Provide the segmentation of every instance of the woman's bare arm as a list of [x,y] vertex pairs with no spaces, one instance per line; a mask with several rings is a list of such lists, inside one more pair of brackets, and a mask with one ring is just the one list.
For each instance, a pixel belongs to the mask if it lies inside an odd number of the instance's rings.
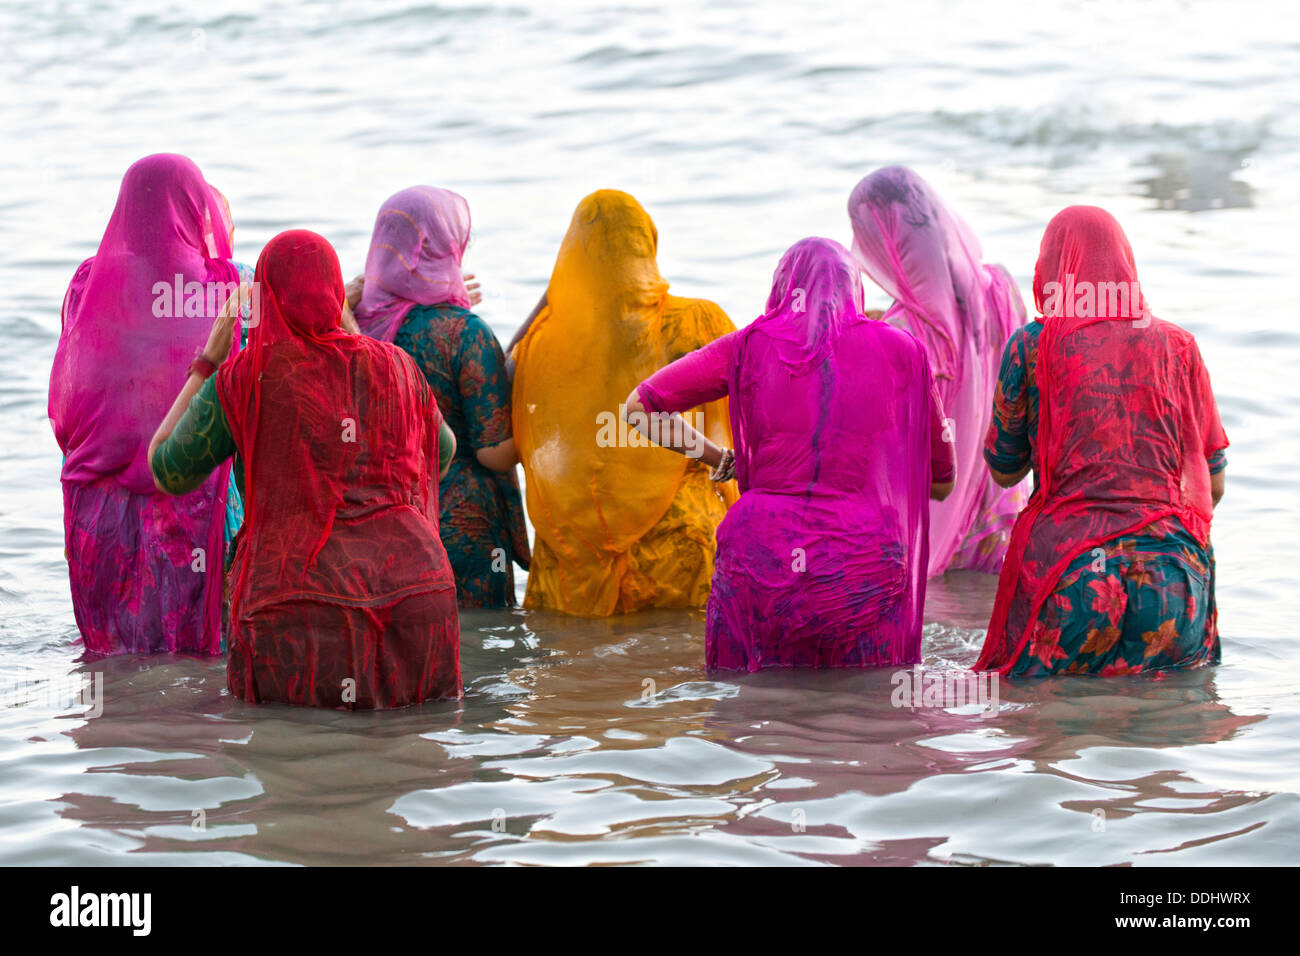
[[635,388],[625,402],[624,419],[635,429],[659,446],[684,455],[701,460],[711,468],[717,468],[722,462],[723,450],[706,436],[693,427],[679,414],[662,417],[657,428],[649,429],[650,417]]
[[475,450],[475,455],[480,464],[492,471],[499,473],[509,473],[519,461],[515,443],[512,437],[500,443]]
[[993,481],[1002,488],[1010,488],[1019,483],[1029,472],[1031,467],[1030,463],[1026,463],[1022,468],[1013,473],[1003,473],[991,467],[989,468]]

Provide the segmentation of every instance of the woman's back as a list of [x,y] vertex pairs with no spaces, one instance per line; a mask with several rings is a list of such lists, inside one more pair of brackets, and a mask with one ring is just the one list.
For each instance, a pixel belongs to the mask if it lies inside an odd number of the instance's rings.
[[1004,268],[982,263],[982,248],[974,232],[913,170],[893,165],[878,170],[862,180],[850,196],[849,211],[854,231],[853,250],[861,266],[895,301],[883,318],[916,336],[924,346],[950,423],[958,464],[954,490],[945,501],[931,503],[929,575],[937,575],[952,567],[996,572],[1002,562],[1012,524],[1026,497],[1023,487],[1003,490],[992,484],[980,460],[980,443],[987,429],[999,354],[1011,334],[1025,322],[1024,308],[1014,281]]
[[927,554],[928,496],[933,482],[950,480],[951,447],[943,444],[940,406],[922,347],[910,334],[864,318],[859,273],[845,249],[827,239],[810,238],[793,245],[778,265],[764,313],[745,329],[724,337],[665,368],[636,388],[637,399],[652,413],[676,413],[703,399],[729,395],[740,497],[718,529],[716,570],[707,608],[706,665],[711,668],[755,670],[769,666],[861,667],[911,663],[918,659]]
[[[596,616],[655,607],[697,606],[703,602],[712,568],[712,534],[725,509],[724,499],[709,485],[702,465],[663,453],[638,434],[619,427],[619,401],[654,370],[734,329],[724,312],[710,301],[671,296],[656,263],[657,232],[648,215],[630,195],[603,189],[581,201],[559,251],[547,292],[547,302],[517,347],[513,395],[514,432],[527,480],[528,511],[536,533],[525,605]],[[703,431],[728,444],[725,402],[702,407]]]
[[286,334],[245,351],[220,372],[219,397],[245,464],[246,522],[235,562],[237,613],[278,601],[309,597],[362,606],[406,592],[451,587],[451,575],[437,535],[436,436],[440,417],[430,389],[412,359],[394,345],[332,331],[326,340]]
[[[1091,357],[1087,362],[1058,362],[1050,387],[1066,413],[1054,424],[1051,451],[1047,458],[1054,498],[1082,497],[1097,505],[1114,502],[1117,509],[1126,510],[1135,500],[1185,507],[1184,496],[1189,490],[1208,486],[1208,467],[1203,450],[1206,436],[1186,434],[1192,424],[1180,410],[1190,405],[1189,395],[1207,390],[1199,381],[1205,370],[1192,336],[1176,325],[1153,317],[1145,322],[1102,322],[1079,329],[1061,348]],[[1099,384],[1097,361],[1120,365],[1124,381],[1122,405]]]
[[918,342],[906,333],[879,322],[864,322],[848,327],[840,337],[833,361],[799,374],[786,369],[774,355],[773,341],[759,329],[746,336],[737,360],[738,389],[733,398],[744,421],[744,438],[749,460],[746,489],[794,495],[837,495],[886,500],[897,491],[892,458],[911,446],[929,423],[916,414],[926,407],[905,398],[925,380],[926,368]]
[[[993,426],[985,443],[990,464],[1009,482],[1032,463],[1036,490],[1015,525],[978,668],[1008,673],[1131,672],[1151,666],[1185,666],[1218,654],[1208,545],[1213,496],[1210,460],[1227,445],[1206,370],[1190,333],[1151,316],[1139,282],[1133,252],[1116,219],[1100,208],[1076,206],[1062,211],[1048,224],[1035,268],[1034,296],[1043,317],[1041,331],[1017,333],[1006,353]],[[1071,590],[1082,580],[1089,591],[1116,592],[1106,621],[1091,621]],[[1138,547],[1148,562],[1166,560],[1171,579],[1145,594],[1141,588],[1157,577],[1155,571],[1116,572]],[[1116,672],[1112,655],[1137,650]],[[1031,437],[1026,420],[1037,398],[1037,420]],[[1165,604],[1181,610],[1155,614]],[[1036,348],[1024,346],[1036,334]],[[1013,472],[1001,470],[1018,459]]]

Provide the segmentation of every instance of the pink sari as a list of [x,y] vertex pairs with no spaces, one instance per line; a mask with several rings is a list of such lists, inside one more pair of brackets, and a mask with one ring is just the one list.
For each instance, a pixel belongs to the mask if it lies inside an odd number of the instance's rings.
[[215,655],[220,649],[224,511],[229,464],[217,470],[199,489],[175,499],[156,491],[146,456],[148,442],[187,378],[187,365],[207,339],[213,320],[238,281],[223,210],[195,164],[183,156],[159,153],[136,162],[125,174],[113,214],[95,256],[80,265],[64,297],[61,334],[51,373],[49,416],[64,457],[65,538],[74,610],[86,649],[92,655],[180,651]]
[[754,671],[766,667],[867,667],[911,664],[919,659],[926,576],[929,485],[951,472],[951,445],[942,441],[942,414],[924,351],[912,335],[863,317],[860,273],[847,251],[831,240],[810,238],[795,244],[779,262],[765,312],[746,328],[723,337],[661,370],[638,387],[639,397],[651,412],[681,411],[728,394],[741,496],[718,529],[716,565],[707,609],[706,666]]
[[964,568],[997,573],[1003,562],[1015,518],[1029,496],[1025,483],[1005,491],[994,484],[981,457],[1002,351],[1009,338],[1027,319],[1016,283],[1002,266],[982,264],[981,244],[965,222],[944,204],[923,179],[906,167],[892,166],[879,169],[862,180],[850,195],[849,212],[854,232],[853,252],[864,271],[896,301],[883,318],[913,333],[924,343],[951,426],[950,437],[956,444],[957,469],[955,489],[944,502],[931,502],[929,576]]

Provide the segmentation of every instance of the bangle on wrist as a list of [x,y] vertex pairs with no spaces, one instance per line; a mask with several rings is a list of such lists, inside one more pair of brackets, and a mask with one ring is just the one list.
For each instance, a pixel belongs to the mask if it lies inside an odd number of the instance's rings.
[[188,367],[189,374],[198,374],[202,380],[206,380],[212,376],[217,370],[218,364],[213,362],[204,355],[201,347],[196,353],[194,358]]
[[710,479],[716,482],[731,481],[735,476],[736,471],[735,467],[734,450],[724,448],[718,466],[710,471]]

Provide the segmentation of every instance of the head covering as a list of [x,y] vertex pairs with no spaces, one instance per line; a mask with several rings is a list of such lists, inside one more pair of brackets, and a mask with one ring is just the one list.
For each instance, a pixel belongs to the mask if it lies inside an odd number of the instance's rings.
[[1086,551],[1173,517],[1204,547],[1208,545],[1212,506],[1207,458],[1227,445],[1207,373],[1193,337],[1179,326],[1152,317],[1138,281],[1132,250],[1118,222],[1100,207],[1074,206],[1061,211],[1047,226],[1035,271],[1034,299],[1044,311],[1035,374],[1039,397],[1036,455],[1037,492],[1016,521],[978,668],[1008,672],[1039,625],[1038,615],[1069,563]]
[[1000,567],[1012,522],[1026,499],[1023,486],[1003,491],[992,482],[980,455],[991,412],[1002,349],[1014,331],[1025,323],[1024,305],[1013,280],[1002,266],[982,264],[982,247],[972,230],[913,170],[893,165],[868,174],[852,191],[848,209],[854,232],[853,251],[863,270],[895,300],[883,318],[915,335],[926,348],[945,410],[953,424],[957,465],[955,489],[944,502],[931,502],[929,575],[936,575],[952,567],[994,571]]
[[753,324],[773,340],[777,355],[791,371],[801,374],[824,363],[834,350],[839,338],[849,326],[866,320],[863,314],[863,291],[859,271],[846,249],[832,240],[814,237],[800,240],[783,255],[774,274],[772,287],[763,313]]
[[1040,245],[1040,253],[1035,265],[1033,289],[1035,304],[1046,323],[1049,318],[1057,336],[1065,336],[1092,322],[1119,319],[1141,320],[1150,313],[1140,289],[1132,248],[1118,222],[1104,208],[1073,205],[1051,219]]
[[[424,377],[406,354],[394,346],[344,332],[339,325],[345,292],[337,254],[324,238],[307,230],[281,232],[266,245],[254,271],[259,291],[259,314],[245,352],[219,369],[216,387],[236,444],[245,462],[246,521],[233,572],[232,621],[270,601],[326,599],[363,607],[414,590],[434,590],[453,581],[437,532],[437,435],[441,418]],[[339,525],[349,532],[335,537]]]
[[[593,616],[611,614],[632,600],[655,604],[664,593],[690,588],[667,571],[658,581],[635,573],[629,566],[629,552],[663,518],[682,486],[689,465],[685,458],[654,447],[621,447],[599,439],[603,416],[614,416],[633,388],[657,369],[735,328],[725,314],[710,301],[672,297],[656,263],[657,231],[649,216],[632,195],[603,189],[584,198],[578,206],[559,251],[547,291],[547,303],[517,348],[513,395],[514,436],[526,474],[528,512],[542,548],[535,546],[527,602]],[[711,542],[713,518],[692,512],[683,514],[682,536],[699,535]],[[719,423],[712,439],[729,444],[724,403],[709,403],[705,423]],[[543,572],[550,555],[558,562],[552,590]]]
[[135,162],[124,175],[117,202],[95,256],[81,263],[67,291],[62,309],[62,330],[50,378],[49,416],[64,456],[63,481],[89,482],[110,476],[132,493],[153,495],[156,491],[146,458],[147,444],[185,382],[190,361],[207,340],[214,319],[229,296],[238,290],[238,274],[230,259],[229,231],[221,226],[223,212],[197,166],[185,156],[158,153]]
[[470,302],[461,269],[462,258],[469,239],[471,222],[468,204],[462,196],[448,190],[429,186],[414,186],[398,192],[383,203],[376,220],[365,269],[365,285],[355,313],[361,330],[371,337],[392,343],[407,313],[415,306],[448,303],[468,309]]

